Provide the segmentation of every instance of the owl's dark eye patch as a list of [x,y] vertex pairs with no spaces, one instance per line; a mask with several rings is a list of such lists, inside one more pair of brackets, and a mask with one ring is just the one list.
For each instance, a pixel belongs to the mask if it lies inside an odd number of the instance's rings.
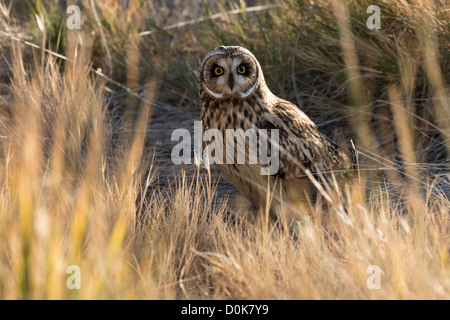
[[238,74],[245,75],[243,76],[248,76],[251,72],[251,68],[247,63],[243,63],[239,65],[236,70]]
[[214,64],[211,69],[211,75],[214,77],[216,77],[220,76],[224,73],[224,69],[218,65],[216,64]]

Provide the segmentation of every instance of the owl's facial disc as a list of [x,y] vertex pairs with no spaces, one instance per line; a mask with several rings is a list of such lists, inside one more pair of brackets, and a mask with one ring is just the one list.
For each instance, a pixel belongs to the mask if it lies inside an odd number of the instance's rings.
[[[224,50],[220,50],[222,47],[219,47],[208,54],[203,62],[201,71],[203,75],[203,79],[202,84],[207,93],[211,96],[217,99],[228,98],[238,98],[242,99],[248,97],[256,88],[258,84],[259,70],[255,59],[251,53],[239,50],[235,50],[231,52]],[[233,47],[223,47],[225,48],[235,48]]]

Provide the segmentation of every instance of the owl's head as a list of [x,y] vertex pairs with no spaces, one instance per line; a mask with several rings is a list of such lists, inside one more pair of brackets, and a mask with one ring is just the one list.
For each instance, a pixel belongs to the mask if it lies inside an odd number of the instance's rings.
[[229,98],[244,99],[252,94],[260,84],[265,83],[261,68],[257,60],[251,52],[243,47],[235,46],[220,46],[207,54],[202,63],[200,69],[199,84],[210,97],[217,99],[225,99]]

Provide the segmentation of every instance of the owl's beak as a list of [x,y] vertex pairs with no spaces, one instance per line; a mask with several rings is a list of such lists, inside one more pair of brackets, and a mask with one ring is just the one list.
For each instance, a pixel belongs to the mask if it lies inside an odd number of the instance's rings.
[[234,83],[234,79],[233,75],[230,75],[229,80],[229,85],[231,92],[233,89]]

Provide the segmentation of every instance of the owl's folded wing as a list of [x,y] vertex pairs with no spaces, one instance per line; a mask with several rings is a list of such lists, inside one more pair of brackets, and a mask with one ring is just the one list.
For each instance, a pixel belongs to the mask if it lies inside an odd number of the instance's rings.
[[314,122],[295,105],[289,102],[280,99],[280,102],[275,105],[270,112],[264,115],[258,125],[259,129],[278,129],[279,139],[280,168],[277,174],[287,178],[294,178],[305,177],[305,170],[308,169],[312,174],[327,173],[334,171],[346,170],[351,166],[347,156],[339,151],[338,145],[320,132]]

